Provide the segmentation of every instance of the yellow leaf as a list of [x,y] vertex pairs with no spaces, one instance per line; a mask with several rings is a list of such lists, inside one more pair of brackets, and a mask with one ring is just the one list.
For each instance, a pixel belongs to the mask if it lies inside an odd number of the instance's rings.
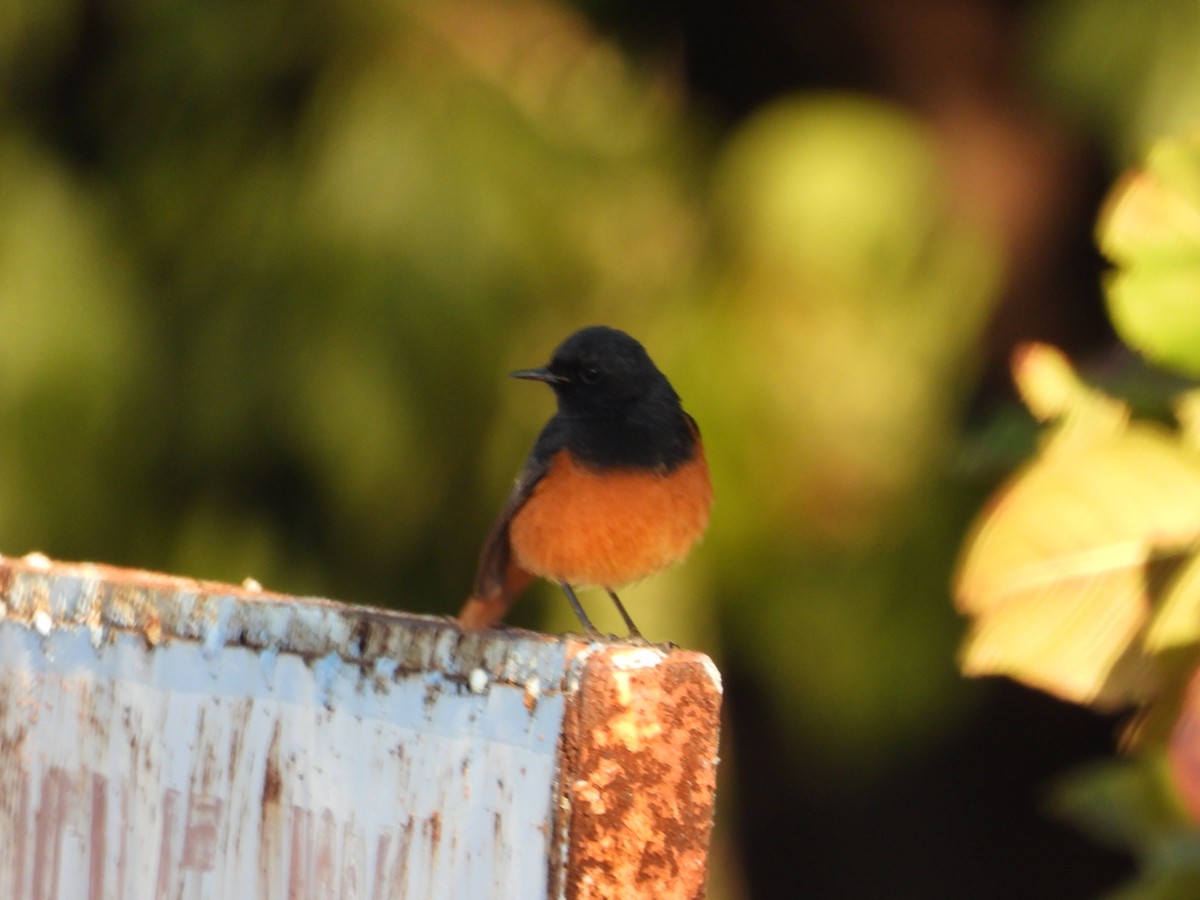
[[1181,435],[1184,441],[1194,449],[1200,449],[1200,389],[1193,389],[1183,393],[1175,398],[1174,407],[1175,416],[1180,425]]
[[962,667],[968,675],[1007,674],[1074,702],[1112,707],[1139,700],[1145,690],[1148,665],[1138,639],[1147,621],[1153,599],[1150,565],[1162,556],[1185,550],[1200,537],[1200,465],[1168,431],[1149,425],[1133,425],[1121,434],[1075,447],[1073,452],[1042,453],[993,497],[974,527],[961,561],[955,586],[958,608],[975,619],[963,649]]
[[1014,380],[1023,401],[1035,418],[1043,422],[1057,420],[1057,428],[1050,433],[1050,440],[1056,448],[1112,436],[1123,431],[1129,421],[1129,410],[1127,405],[1088,385],[1080,379],[1063,353],[1053,346],[1039,343],[1028,343],[1017,347],[1012,356],[1011,364]]
[[1145,649],[1152,653],[1159,653],[1200,642],[1200,556],[1192,555],[1171,580],[1147,630],[1144,642]]
[[1129,653],[1146,617],[1146,602],[1142,593],[1139,573],[1134,567],[1088,576],[1078,576],[1012,592],[1002,606],[976,620],[963,647],[960,667],[967,676],[1003,674],[1064,699],[1105,709],[1118,708],[1145,694],[1149,687],[1149,661]]

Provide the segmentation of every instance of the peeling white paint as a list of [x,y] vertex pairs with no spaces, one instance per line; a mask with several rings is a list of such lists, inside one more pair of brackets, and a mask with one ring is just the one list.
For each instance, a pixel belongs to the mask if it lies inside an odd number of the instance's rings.
[[[423,634],[405,634],[402,620],[371,612],[382,630],[375,638],[398,652],[354,661],[355,610],[330,604],[279,603],[177,589],[150,597],[161,621],[157,646],[135,627],[147,604],[128,614],[101,579],[27,574],[9,590],[11,616],[0,621],[0,836],[0,896],[7,900],[199,898],[545,898],[558,735],[562,725],[566,657],[561,641],[465,638],[451,626],[425,623]],[[539,685],[537,704],[526,705],[530,684]],[[329,634],[344,640],[342,656]]]
[[21,561],[27,566],[31,568],[45,570],[50,568],[52,564],[50,559],[43,553],[35,551],[26,554]]
[[667,657],[667,652],[655,646],[648,647],[637,647],[623,648],[611,654],[612,665],[616,668],[627,671],[655,667],[661,664]]
[[53,627],[53,622],[51,616],[44,610],[37,610],[33,616],[33,626],[36,631],[43,636],[48,635]]

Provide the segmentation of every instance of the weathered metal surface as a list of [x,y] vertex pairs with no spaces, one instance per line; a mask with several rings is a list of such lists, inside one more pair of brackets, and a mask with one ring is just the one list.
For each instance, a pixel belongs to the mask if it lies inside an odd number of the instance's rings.
[[580,668],[580,690],[569,695],[562,747],[560,848],[567,858],[558,871],[557,893],[569,900],[588,898],[703,898],[715,789],[721,695],[720,676],[710,660],[696,653],[627,646],[592,648]]
[[7,560],[0,572],[0,898],[25,898],[285,897],[412,898],[543,896],[567,654],[563,642],[536,636],[464,636],[446,621],[360,610],[323,601],[298,601],[208,584],[89,566],[45,566]]
[[[104,566],[59,564],[29,556],[0,561],[0,898],[44,900],[245,897],[282,898],[432,898],[645,897],[673,873],[678,885],[701,885],[711,810],[719,685],[703,657],[508,631],[465,635],[446,619],[402,615]],[[596,882],[596,845],[621,850],[654,847],[635,872],[608,865],[601,875],[631,881],[610,894],[581,888]],[[655,889],[659,896],[697,896],[690,889]]]

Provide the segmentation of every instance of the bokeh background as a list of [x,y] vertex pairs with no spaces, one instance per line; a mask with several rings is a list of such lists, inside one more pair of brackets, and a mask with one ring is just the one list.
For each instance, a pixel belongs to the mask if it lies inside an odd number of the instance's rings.
[[[710,652],[725,674],[727,702],[712,898],[1087,898],[1117,886],[1133,872],[1128,858],[1094,844],[1054,816],[1054,777],[1112,751],[1115,723],[1005,683],[965,683],[954,666],[961,629],[948,588],[963,532],[988,492],[1033,447],[1034,429],[1011,400],[1006,358],[1019,339],[1047,339],[1134,394],[1147,376],[1115,347],[1103,312],[1092,230],[1102,195],[1152,138],[1188,128],[1200,114],[1200,6],[1192,0],[776,0],[645,4],[619,0],[174,0],[9,0],[0,11],[0,551],[126,564],[428,613],[453,613],[469,587],[480,542],[539,426],[553,408],[548,392],[503,378],[509,369],[542,363],[570,330],[598,321],[632,331],[667,373],[706,433],[718,499],[710,535],[687,563],[624,594],[646,634]],[[566,603],[540,587],[513,613],[515,623],[558,631],[573,626]]]

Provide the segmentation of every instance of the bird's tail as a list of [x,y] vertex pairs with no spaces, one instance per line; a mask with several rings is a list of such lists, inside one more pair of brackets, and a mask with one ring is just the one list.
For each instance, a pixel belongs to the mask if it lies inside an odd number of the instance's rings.
[[493,628],[501,623],[515,600],[534,579],[533,575],[511,562],[507,567],[502,579],[478,579],[474,590],[468,598],[458,616],[458,624],[464,631],[477,631]]

